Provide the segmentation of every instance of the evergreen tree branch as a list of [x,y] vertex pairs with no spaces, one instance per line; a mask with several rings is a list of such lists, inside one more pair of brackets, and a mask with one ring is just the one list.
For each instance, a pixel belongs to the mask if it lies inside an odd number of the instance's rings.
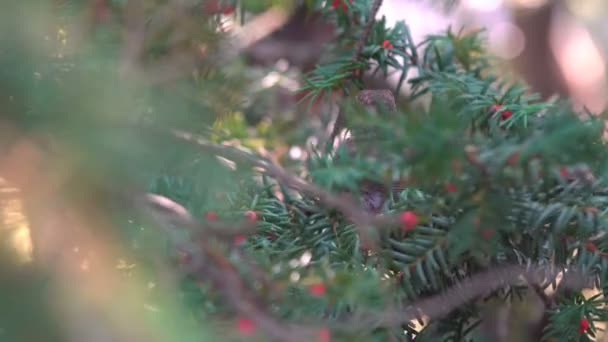
[[213,144],[202,138],[187,132],[174,130],[172,133],[175,138],[194,144],[208,151],[222,156],[229,159],[235,159],[244,161],[255,167],[260,168],[265,173],[290,188],[311,196],[327,206],[340,210],[348,220],[357,225],[362,239],[371,243],[370,248],[373,248],[374,244],[369,241],[369,237],[370,229],[388,226],[394,227],[399,224],[399,220],[398,215],[391,215],[377,216],[368,213],[346,195],[337,196],[330,193],[319,187],[309,183],[302,179],[285,171],[279,166],[267,161],[261,160],[259,157],[249,153],[229,146]]
[[[337,324],[336,328],[351,331],[360,327],[367,329],[382,327],[395,327],[418,318],[421,314],[428,316],[431,320],[440,318],[457,308],[477,298],[481,298],[488,295],[506,285],[515,285],[521,283],[521,277],[527,278],[532,285],[540,286],[544,280],[537,277],[539,273],[549,274],[556,277],[558,273],[553,267],[539,266],[531,266],[525,267],[517,265],[509,265],[490,269],[484,272],[475,274],[461,281],[444,292],[416,302],[407,304],[407,309],[386,308],[381,314],[375,313],[363,313]],[[587,288],[591,285],[583,273],[571,268],[563,272],[563,279],[561,283],[562,289],[577,290]]]
[[[362,34],[357,41],[355,47],[355,51],[352,58],[354,62],[358,62],[361,58],[361,55],[371,31],[377,14],[382,4],[382,0],[374,0],[370,11],[370,15],[364,26],[362,30]],[[344,127],[344,115],[343,110],[339,108],[337,116],[334,122],[333,126],[328,142],[329,144],[333,144],[336,138],[340,132]],[[352,76],[355,77],[355,71],[353,71]]]
[[[387,308],[381,312],[356,312],[349,318],[338,322],[325,325],[335,329],[350,332],[360,329],[373,329],[383,327],[397,327],[419,317],[421,313],[433,319],[441,318],[466,303],[478,298],[486,296],[506,285],[517,285],[523,276],[531,286],[539,289],[545,279],[539,278],[539,274],[552,278],[557,276],[559,268],[542,266],[530,266],[526,267],[514,265],[491,269],[471,276],[440,294],[408,304],[406,309]],[[189,243],[193,261],[185,272],[210,281],[222,294],[226,301],[242,315],[251,319],[268,335],[280,341],[296,342],[309,340],[318,329],[318,325],[296,324],[287,324],[278,320],[264,308],[264,301],[258,297],[244,285],[243,280],[229,260],[209,243],[209,236],[200,237],[194,242]],[[192,217],[185,208],[167,198],[160,206],[157,198],[146,195],[143,201],[150,203],[150,198],[154,199],[146,212],[155,211],[153,217],[160,227],[170,233],[177,248],[184,248],[184,244],[176,239],[171,227],[166,223],[173,221],[175,216],[184,218],[184,221],[192,221]],[[572,269],[563,272],[563,278],[560,284],[561,289],[578,290],[589,286],[584,274]]]

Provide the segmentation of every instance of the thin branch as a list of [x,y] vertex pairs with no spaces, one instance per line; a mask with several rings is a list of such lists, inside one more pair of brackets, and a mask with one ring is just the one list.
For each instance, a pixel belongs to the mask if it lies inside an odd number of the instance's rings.
[[[359,315],[336,325],[336,328],[349,331],[363,327],[367,329],[398,326],[415,319],[422,313],[432,319],[440,318],[466,303],[472,300],[486,296],[506,285],[515,285],[520,283],[522,275],[532,285],[541,286],[542,280],[537,278],[539,272],[551,272],[552,276],[556,276],[555,268],[543,266],[531,267],[515,266],[517,265],[491,269],[487,271],[473,275],[450,288],[444,292],[428,298],[420,300],[411,304],[405,309],[386,309],[381,313],[376,312]],[[561,284],[564,288],[573,289],[582,289],[591,285],[581,272],[572,269],[564,272],[564,277]]]
[[[314,340],[313,336],[318,332],[318,328],[297,326],[278,320],[264,308],[263,301],[256,297],[254,293],[245,286],[243,279],[229,260],[209,240],[209,236],[194,236],[192,241],[177,232],[178,225],[184,225],[190,227],[198,226],[193,217],[184,207],[165,197],[150,194],[130,196],[134,200],[137,209],[149,214],[158,227],[162,229],[169,237],[175,248],[189,253],[191,261],[180,270],[184,274],[191,274],[201,280],[209,281],[232,307],[242,316],[251,319],[267,335],[279,341],[294,342]],[[269,279],[257,266],[253,270],[257,276],[264,276],[261,281],[267,284]],[[247,263],[250,267],[255,265],[252,263]],[[207,233],[217,233],[217,230]]]
[[361,57],[362,51],[368,38],[370,33],[377,14],[382,4],[383,0],[374,0],[370,11],[370,15],[363,29],[362,33],[357,42],[355,48],[355,52],[353,56],[353,61],[358,61]]
[[[382,216],[378,216],[368,213],[349,197],[344,195],[338,196],[330,193],[321,188],[309,183],[298,177],[290,174],[279,166],[263,160],[253,154],[228,146],[214,144],[202,138],[187,132],[173,130],[173,136],[187,142],[192,143],[210,152],[221,155],[229,159],[234,159],[244,161],[255,167],[259,168],[265,173],[290,188],[306,194],[316,199],[329,207],[337,209],[343,213],[347,219],[356,225],[361,232],[370,233],[371,227],[394,226],[398,225],[399,221],[398,215]],[[362,234],[361,238],[366,239],[369,234]]]

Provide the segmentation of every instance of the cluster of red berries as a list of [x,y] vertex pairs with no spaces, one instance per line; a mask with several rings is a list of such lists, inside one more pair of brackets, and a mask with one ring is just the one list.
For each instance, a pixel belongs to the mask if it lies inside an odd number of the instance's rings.
[[[333,0],[331,6],[334,10],[335,9],[339,6],[345,11],[347,10],[347,6],[345,2],[345,0]],[[349,1],[352,5],[352,0],[350,0]]]
[[[500,114],[501,120],[505,120],[509,119],[512,115],[513,114],[511,110],[502,110],[502,112]],[[499,104],[495,104],[491,106],[491,110],[495,112],[500,111],[502,108],[503,107]]]
[[457,192],[457,186],[452,183],[446,183],[445,186],[445,191],[451,193]]
[[233,14],[235,10],[235,6],[231,4],[223,4],[222,1],[216,0],[206,0],[203,4],[202,9],[205,14],[212,15],[218,14],[229,15]]
[[392,43],[388,40],[384,40],[381,45],[382,45],[383,48],[388,49],[393,49],[394,47]]

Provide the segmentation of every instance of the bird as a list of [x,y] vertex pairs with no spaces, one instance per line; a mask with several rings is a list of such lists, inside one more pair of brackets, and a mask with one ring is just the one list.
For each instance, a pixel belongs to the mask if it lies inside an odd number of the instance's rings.
[[[403,190],[404,186],[403,182],[394,182],[389,185],[373,180],[367,179],[363,179],[358,185],[361,204],[364,210],[373,214],[379,214],[390,194],[390,191],[397,193]],[[356,95],[357,102],[363,106],[366,110],[376,113],[383,111],[396,112],[396,105],[393,93],[388,89],[366,89],[361,91]],[[366,149],[364,152],[361,147],[365,141],[370,141],[376,138],[376,133],[373,128],[359,129],[350,136],[343,140],[339,146],[344,146],[348,155],[353,156],[359,153],[364,153],[369,156],[378,157],[379,153],[373,149]],[[343,112],[339,115],[336,125],[341,129],[344,121]]]

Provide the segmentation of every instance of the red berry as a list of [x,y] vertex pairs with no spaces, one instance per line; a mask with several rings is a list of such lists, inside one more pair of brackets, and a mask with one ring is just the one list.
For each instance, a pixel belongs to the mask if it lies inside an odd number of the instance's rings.
[[[344,1],[345,0],[333,0],[331,6],[331,7],[335,9],[336,8],[339,6],[341,6],[342,9],[346,11],[347,10],[347,6]],[[352,3],[352,0],[349,0],[350,3]]]
[[[511,117],[512,115],[512,111],[508,110],[503,110],[500,115],[502,120],[505,120]],[[502,109],[502,106],[499,104],[494,104],[489,108],[493,111],[498,111]]]
[[215,212],[211,211],[205,214],[205,218],[210,221],[214,221],[217,220],[217,214]]
[[248,221],[253,222],[257,221],[257,215],[255,211],[249,210],[247,211],[246,211],[244,215],[247,219]]
[[325,284],[321,283],[314,283],[316,284],[311,284],[308,288],[310,293],[315,296],[322,296],[324,295],[326,291],[326,287]]
[[219,13],[221,9],[218,0],[205,0],[202,6],[202,9],[204,13],[209,14],[214,14]]
[[331,333],[329,329],[327,328],[321,328],[319,331],[319,337],[318,341],[321,342],[330,342],[331,340]]
[[244,243],[246,241],[246,237],[243,235],[236,235],[234,238],[234,242],[236,245],[240,245]]
[[205,1],[202,6],[202,11],[206,14],[212,15],[222,13],[220,14],[229,15],[235,12],[235,6],[233,5],[221,5],[220,1],[216,0],[205,0]]
[[559,170],[559,172],[561,177],[566,179],[570,177],[570,173],[568,169],[569,168],[564,167]]
[[192,257],[189,253],[182,251],[180,251],[178,252],[179,256],[179,263],[184,264],[188,264],[192,261]]
[[453,193],[457,191],[457,187],[453,184],[451,183],[447,183],[445,186],[445,190],[448,192]]
[[590,324],[589,320],[585,317],[584,317],[580,320],[579,325],[579,333],[583,333],[587,331],[589,329],[590,325]]
[[590,252],[596,252],[598,249],[596,245],[592,242],[590,241],[586,243],[586,249]]
[[595,207],[589,207],[585,208],[585,210],[587,213],[593,214],[597,214],[599,211],[599,209]]
[[221,8],[221,13],[225,15],[229,15],[233,14],[235,10],[235,6],[233,5],[229,5]]
[[107,2],[106,0],[96,0],[93,5],[94,13],[95,15],[95,19],[99,21],[100,22],[105,22],[109,19],[110,13]]
[[403,212],[400,216],[400,220],[402,224],[401,229],[407,231],[412,230],[418,223],[418,218],[416,214],[412,211],[405,211],[407,212]]
[[251,320],[247,318],[239,318],[237,322],[237,328],[240,334],[242,335],[249,336],[253,334],[255,332],[256,328],[255,323]]
[[501,113],[501,119],[505,120],[511,117],[512,115],[512,111],[508,110],[506,110]]
[[392,43],[388,40],[384,40],[382,43],[382,47],[386,49],[392,49],[393,47]]
[[486,239],[490,239],[493,235],[494,232],[490,229],[484,229],[481,231],[482,237]]
[[515,152],[508,156],[507,160],[507,164],[511,166],[515,165],[519,159],[519,153],[517,152]]

